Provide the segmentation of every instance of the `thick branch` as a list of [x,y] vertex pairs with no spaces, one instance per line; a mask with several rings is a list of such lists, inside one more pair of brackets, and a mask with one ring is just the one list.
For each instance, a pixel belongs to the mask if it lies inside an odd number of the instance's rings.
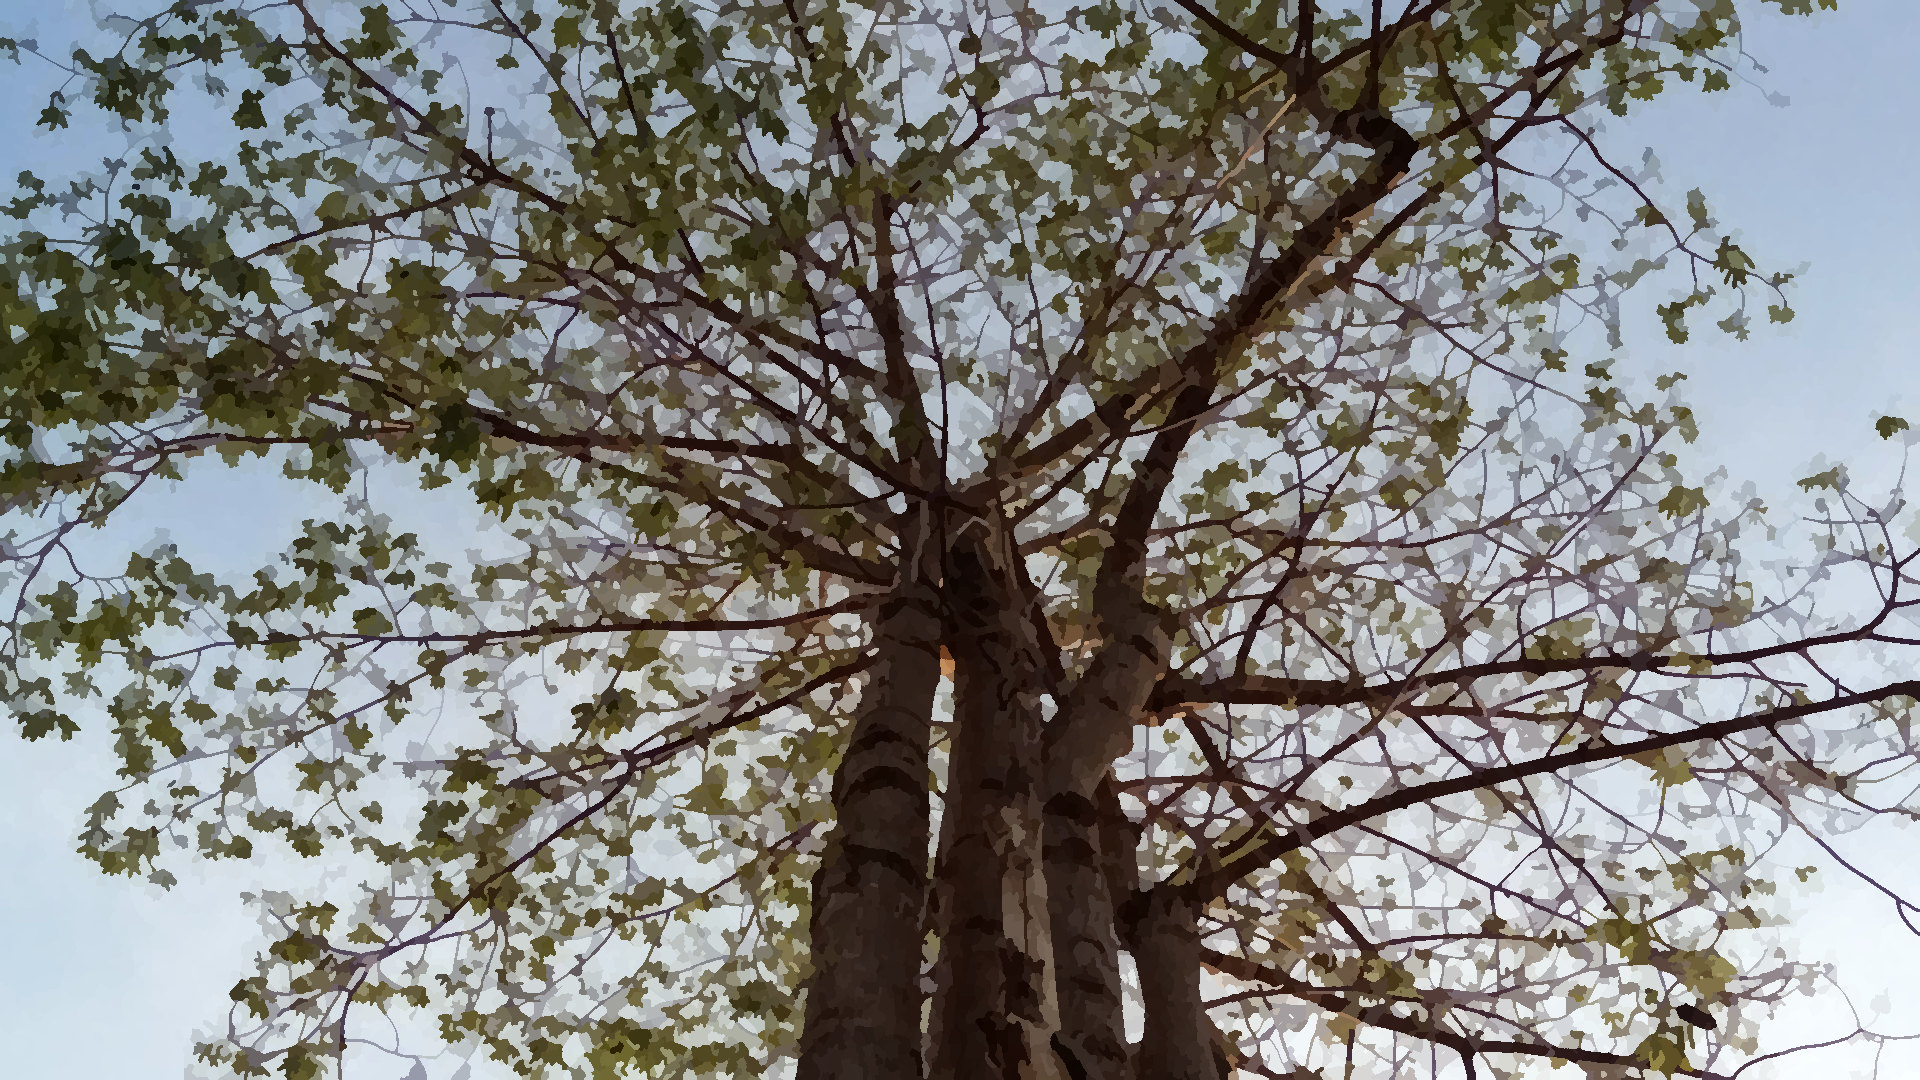
[[1681,731],[1616,744],[1595,742],[1576,749],[1392,791],[1361,803],[1316,817],[1272,838],[1214,870],[1199,874],[1184,890],[1192,898],[1210,900],[1223,896],[1229,888],[1290,852],[1305,847],[1317,839],[1380,816],[1443,797],[1585,765],[1621,760],[1671,747],[1718,740],[1749,731],[1769,729],[1783,723],[1895,697],[1920,697],[1920,680],[1902,680],[1872,690],[1731,718]]

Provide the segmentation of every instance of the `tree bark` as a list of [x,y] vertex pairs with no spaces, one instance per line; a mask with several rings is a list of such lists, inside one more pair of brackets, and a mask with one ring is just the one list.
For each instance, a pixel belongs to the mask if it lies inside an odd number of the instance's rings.
[[1232,1070],[1219,1034],[1203,1008],[1200,981],[1202,950],[1196,927],[1196,908],[1175,889],[1161,886],[1135,896],[1126,913],[1131,923],[1133,949],[1144,1007],[1144,1024],[1137,1066],[1138,1080],[1226,1080]]
[[941,1080],[1059,1080],[1061,1074],[1050,1041],[1059,1024],[1052,969],[1051,925],[1042,857],[1041,758],[1043,655],[1020,570],[993,548],[999,538],[967,533],[953,544],[946,573],[949,648],[955,669],[955,729],[935,886],[940,940],[929,1041],[930,1073]]
[[856,713],[850,742],[835,775],[832,799],[837,819],[813,881],[809,930],[813,970],[808,976],[797,1080],[897,1080],[923,1077],[920,972],[930,826],[928,772],[932,700],[940,677],[938,593],[932,584],[910,568],[874,624],[874,647],[881,653]]
[[[1109,786],[1113,761],[1126,751],[1152,689],[1163,672],[1170,642],[1158,612],[1139,598],[1139,566],[1131,565],[1131,577],[1096,592],[1104,644],[1068,694],[1046,736],[1045,809],[1047,881],[1057,896],[1052,908],[1058,984],[1062,998],[1061,1027],[1056,1049],[1074,1080],[1123,1080],[1131,1073],[1124,1030],[1119,958],[1121,946],[1113,906],[1137,888],[1132,836],[1113,827],[1112,816],[1126,821]],[[1123,892],[1114,892],[1110,881],[1117,869],[1127,879]],[[1150,520],[1154,507],[1137,511]]]
[[1121,811],[1109,778],[1092,799],[1070,792],[1054,795],[1045,805],[1045,860],[1060,1003],[1060,1029],[1053,1044],[1069,1080],[1124,1080],[1131,1075],[1130,1052],[1124,1027],[1124,991],[1119,964],[1122,942],[1116,924],[1115,899],[1131,896],[1138,886],[1135,850],[1137,839]]

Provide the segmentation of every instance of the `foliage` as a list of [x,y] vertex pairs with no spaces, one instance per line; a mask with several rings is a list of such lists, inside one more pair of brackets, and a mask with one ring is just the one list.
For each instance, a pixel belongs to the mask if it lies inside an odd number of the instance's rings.
[[[1766,582],[1737,544],[1763,517],[1683,475],[1673,442],[1694,432],[1678,396],[1643,401],[1613,377],[1628,289],[1665,280],[1678,298],[1644,305],[1680,341],[1701,314],[1744,337],[1750,296],[1784,320],[1786,275],[1763,275],[1693,193],[1676,217],[1594,140],[1593,110],[1622,114],[1677,82],[1727,88],[1738,26],[1731,1],[1412,2],[1393,20],[1301,5],[614,3],[246,6],[184,1],[132,21],[110,52],[75,51],[43,123],[122,122],[130,150],[94,177],[21,176],[0,258],[20,287],[0,299],[8,362],[0,367],[0,502],[18,524],[3,549],[14,597],[0,686],[26,737],[69,736],[98,708],[112,727],[126,785],[94,804],[82,848],[103,870],[168,883],[175,854],[245,859],[269,847],[357,868],[333,896],[259,895],[277,930],[203,1060],[241,1075],[327,1075],[366,1008],[433,1018],[440,1035],[527,1075],[755,1075],[793,1053],[812,872],[851,706],[869,686],[870,628],[917,512],[999,516],[1038,583],[1064,686],[1088,672],[1112,630],[1099,611],[1115,549],[1137,532],[1140,598],[1175,623],[1170,664],[1114,773],[1148,879],[1196,889],[1224,1032],[1273,1070],[1321,1065],[1339,1048],[1382,1076],[1409,1072],[1431,1052],[1687,1072],[1756,1053],[1764,1009],[1816,971],[1766,953],[1768,846],[1815,816],[1863,812],[1913,764],[1908,685],[1854,669],[1865,645],[1900,645],[1908,558],[1839,472],[1820,550]],[[189,494],[215,466],[273,466],[330,494],[270,567],[212,572],[166,545],[84,569],[73,540],[168,480]],[[459,488],[502,551],[464,555],[465,519],[425,536],[396,526],[419,489]],[[1819,621],[1806,588],[1851,571],[1881,586],[1867,619]],[[1671,1006],[1698,1000],[1724,1017],[1716,1033],[1681,1024]],[[1161,480],[1149,443],[1184,431]]]

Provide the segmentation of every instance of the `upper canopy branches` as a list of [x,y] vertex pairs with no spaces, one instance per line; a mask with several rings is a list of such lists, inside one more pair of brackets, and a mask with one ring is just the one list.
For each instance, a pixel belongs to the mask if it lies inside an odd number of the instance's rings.
[[[97,176],[22,176],[0,259],[19,287],[1,299],[0,495],[11,600],[0,692],[34,738],[107,712],[128,786],[97,805],[85,845],[106,869],[162,876],[163,838],[210,856],[244,856],[266,834],[306,856],[346,845],[378,868],[354,897],[280,904],[286,934],[237,994],[230,1066],[318,1068],[355,1002],[431,1007],[515,1066],[753,1073],[784,1050],[805,876],[850,709],[871,668],[873,614],[921,543],[985,525],[1033,579],[1056,754],[1083,795],[1114,774],[1152,871],[1199,903],[1215,965],[1385,1030],[1457,1047],[1472,1016],[1513,1028],[1494,1042],[1563,1037],[1560,957],[1615,981],[1765,1001],[1786,975],[1737,982],[1713,943],[1628,904],[1654,873],[1723,929],[1754,925],[1752,861],[1690,862],[1682,829],[1629,812],[1593,768],[1629,759],[1729,820],[1761,806],[1852,805],[1910,764],[1904,683],[1849,663],[1863,645],[1908,648],[1909,563],[1885,509],[1844,493],[1818,561],[1763,582],[1735,544],[1758,507],[1714,508],[1673,456],[1693,421],[1677,397],[1644,402],[1613,378],[1626,289],[1657,279],[1681,290],[1654,309],[1677,339],[1700,311],[1744,335],[1752,302],[1785,320],[1784,275],[1764,275],[1693,196],[1680,208],[1604,151],[1593,122],[1680,81],[1721,88],[1739,73],[1736,12],[1721,0],[1407,0],[1403,3],[543,3],[325,4],[186,3],[111,23],[112,48],[73,53],[48,126],[102,113],[134,135]],[[161,479],[205,482],[207,458],[265,457],[338,495],[268,568],[203,568],[164,548],[100,570],[76,541],[80,524],[116,524]],[[1624,1054],[1670,1066],[1664,997],[1603,1021]],[[1843,570],[1878,588],[1877,609],[1822,626],[1801,588]],[[460,526],[407,531],[414,481],[469,491]],[[636,858],[655,842],[706,873],[658,880]],[[464,566],[452,539],[499,526],[512,542]],[[1631,839],[1566,839],[1577,814],[1614,821]],[[1358,867],[1409,859],[1419,896]],[[1528,855],[1491,870],[1488,852],[1524,836]],[[715,1040],[720,1015],[765,1021]],[[1395,994],[1422,1015],[1367,1013]],[[1551,897],[1509,879],[1565,878]]]

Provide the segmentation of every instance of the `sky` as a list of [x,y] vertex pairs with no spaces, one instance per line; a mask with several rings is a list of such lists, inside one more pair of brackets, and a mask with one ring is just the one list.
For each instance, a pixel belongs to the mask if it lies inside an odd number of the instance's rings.
[[[1770,70],[1762,84],[1707,98],[1683,89],[1610,131],[1608,144],[1637,158],[1640,145],[1656,145],[1668,194],[1702,186],[1748,251],[1769,268],[1803,268],[1792,296],[1797,318],[1786,328],[1762,325],[1742,344],[1706,328],[1680,347],[1643,326],[1630,337],[1626,368],[1648,374],[1680,369],[1702,430],[1695,461],[1727,469],[1732,485],[1752,481],[1773,506],[1791,510],[1795,481],[1822,459],[1847,461],[1859,476],[1885,478],[1899,465],[1899,445],[1877,439],[1872,420],[1905,409],[1920,426],[1920,367],[1914,364],[1912,312],[1920,311],[1920,202],[1914,199],[1913,103],[1920,98],[1920,69],[1907,56],[1920,31],[1920,7],[1909,0],[1841,0],[1841,10],[1801,20],[1768,15],[1750,20],[1746,49]],[[103,877],[71,850],[84,807],[111,783],[111,757],[97,727],[73,743],[25,744],[10,730],[0,736],[0,992],[0,1041],[11,1076],[170,1080],[183,1074],[193,1033],[222,1015],[228,986],[245,971],[259,932],[238,893],[261,883],[259,863],[186,874],[171,892]],[[1889,1031],[1920,1031],[1920,943],[1897,927],[1888,905],[1829,866],[1789,937],[1807,958],[1831,960],[1862,1009],[1884,993]],[[302,491],[288,483],[226,480],[176,500],[150,500],[130,528],[135,543],[164,528],[189,552],[258,566],[285,541],[285,524],[307,515]],[[0,112],[0,172],[27,166],[48,176],[65,160],[88,166],[85,138],[32,133],[33,108],[18,104]],[[1920,895],[1913,834],[1879,829],[1843,838],[1841,850]],[[1819,1038],[1849,1028],[1843,1001],[1832,996],[1793,1003],[1767,1033],[1768,1044]],[[0,0],[0,32],[57,42],[74,30],[60,5]],[[1814,1063],[1827,1076],[1867,1075],[1871,1054],[1856,1052],[1799,1060],[1766,1076],[1792,1076]],[[1920,1076],[1920,1042],[1886,1051],[1880,1076]],[[44,74],[0,68],[0,86],[35,85]],[[356,1073],[360,1080],[402,1077],[404,1066]]]
[[1897,456],[1871,429],[1877,415],[1920,407],[1920,367],[1915,367],[1911,315],[1920,296],[1920,270],[1913,245],[1920,232],[1920,205],[1910,193],[1915,159],[1912,110],[1920,78],[1910,55],[1920,9],[1899,0],[1840,0],[1840,10],[1801,19],[1775,15],[1749,21],[1746,50],[1769,69],[1761,85],[1787,104],[1771,105],[1758,86],[1712,95],[1682,92],[1665,96],[1612,134],[1620,147],[1655,145],[1669,189],[1702,188],[1742,245],[1768,268],[1793,270],[1805,263],[1792,298],[1797,317],[1785,327],[1760,325],[1745,343],[1706,328],[1678,347],[1656,334],[1642,335],[1627,362],[1648,369],[1688,372],[1687,393],[1701,419],[1703,459],[1724,464],[1736,479],[1753,479],[1771,497],[1791,484],[1818,453],[1860,468],[1897,464]]

